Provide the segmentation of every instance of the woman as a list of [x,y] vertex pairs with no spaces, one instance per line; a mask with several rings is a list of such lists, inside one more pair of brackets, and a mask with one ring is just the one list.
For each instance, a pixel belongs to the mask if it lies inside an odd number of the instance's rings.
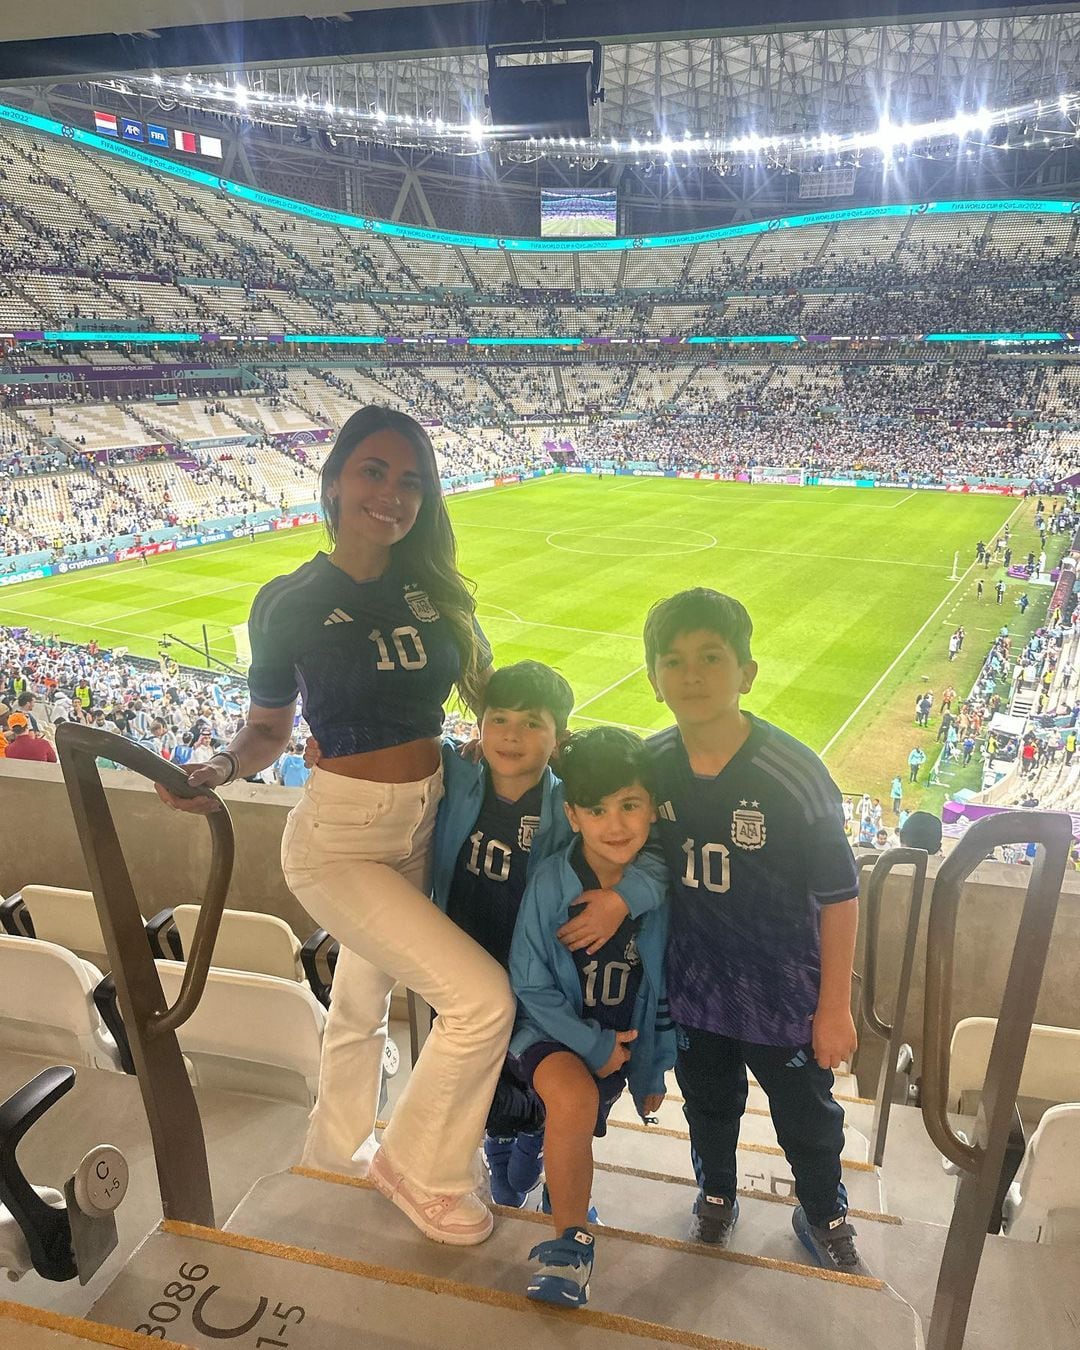
[[[511,1029],[515,1007],[503,969],[429,900],[431,842],[442,789],[440,741],[444,702],[453,684],[474,708],[490,672],[490,650],[476,623],[472,599],[456,567],[454,537],[440,492],[434,451],[422,426],[404,414],[372,405],[348,418],[321,473],[321,502],[333,549],[263,587],[251,611],[250,716],[226,750],[189,774],[191,783],[218,787],[276,762],[292,736],[297,695],[323,755],[286,822],[281,863],[291,889],[312,917],[342,943],[323,1048],[318,1100],[312,1114],[302,1162],[311,1167],[366,1174],[428,1237],[458,1246],[482,1242],[492,1230],[491,1212],[473,1193],[475,1154]],[[391,989],[400,980],[440,1012],[378,1149],[373,1136]],[[207,810],[206,799],[188,803],[164,794],[178,808]]]

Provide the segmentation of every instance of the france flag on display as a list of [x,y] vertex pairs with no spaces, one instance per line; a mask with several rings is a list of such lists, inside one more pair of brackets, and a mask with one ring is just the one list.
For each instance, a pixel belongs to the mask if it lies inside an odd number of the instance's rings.
[[144,140],[142,123],[138,121],[126,118],[121,118],[121,127],[122,139],[130,141],[142,142]]

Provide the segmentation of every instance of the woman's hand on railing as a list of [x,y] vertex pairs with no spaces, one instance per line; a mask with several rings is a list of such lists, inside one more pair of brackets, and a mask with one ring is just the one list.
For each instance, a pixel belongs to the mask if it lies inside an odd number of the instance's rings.
[[[191,787],[219,788],[229,779],[232,766],[228,760],[220,760],[215,757],[205,764],[182,768]],[[171,808],[193,814],[205,815],[220,809],[219,804],[211,798],[202,796],[188,798],[178,796],[159,784],[155,784],[155,790],[160,799]]]

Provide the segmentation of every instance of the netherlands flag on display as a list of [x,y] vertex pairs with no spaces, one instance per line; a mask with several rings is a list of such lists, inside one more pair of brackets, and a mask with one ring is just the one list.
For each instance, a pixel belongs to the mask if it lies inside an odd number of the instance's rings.
[[118,136],[118,121],[116,115],[94,111],[95,131],[101,134]]

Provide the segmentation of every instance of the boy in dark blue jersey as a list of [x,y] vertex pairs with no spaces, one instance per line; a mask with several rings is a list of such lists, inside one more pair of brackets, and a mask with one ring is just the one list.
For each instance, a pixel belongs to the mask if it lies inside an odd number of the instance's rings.
[[751,1070],[766,1093],[778,1138],[794,1174],[799,1205],[792,1218],[797,1235],[818,1264],[848,1272],[864,1272],[855,1247],[841,1175],[844,1111],[832,1098],[833,1069],[852,1056],[857,1042],[849,1001],[858,912],[858,876],[844,828],[841,795],[817,755],[778,728],[740,709],[740,698],[751,690],[758,669],[749,652],[752,624],[744,607],[731,597],[701,587],[656,603],[648,615],[644,633],[647,670],[658,700],[670,707],[678,725],[649,738],[661,839],[673,880],[667,970],[671,1014],[679,1029],[678,1080],[682,1089],[700,1193],[694,1205],[691,1237],[725,1245],[738,1215],[736,1150]]
[[539,866],[527,885],[511,949],[510,974],[520,1011],[509,1050],[522,1079],[541,1097],[546,1113],[546,1179],[556,1237],[533,1248],[534,1271],[526,1290],[531,1299],[576,1307],[586,1303],[593,1260],[593,1238],[589,1228],[593,1169],[591,1137],[605,1135],[609,1110],[628,1084],[642,1118],[658,1110],[665,1094],[665,1073],[675,1059],[675,1036],[662,984],[667,931],[666,876],[657,875],[653,909],[636,919],[628,914],[605,942],[572,950],[563,940],[566,925],[580,911],[583,891],[619,886],[646,842],[655,816],[648,751],[639,737],[618,728],[600,727],[572,735],[559,752],[567,817],[578,838]]
[[[548,762],[565,732],[575,697],[566,679],[546,665],[528,660],[495,671],[486,686],[480,728],[481,763],[461,757],[455,744],[444,742],[444,795],[435,827],[433,898],[449,917],[506,968],[526,882],[543,860],[563,850],[573,835],[563,804],[562,786]],[[543,1167],[544,1111],[539,1098],[508,1061],[500,1076],[485,1129],[484,1149],[494,1202],[520,1208],[540,1179]],[[594,949],[626,919],[657,903],[657,889],[666,883],[666,870],[660,860],[649,859],[619,880],[620,891],[600,889],[593,881],[587,912],[571,929],[573,938]]]

